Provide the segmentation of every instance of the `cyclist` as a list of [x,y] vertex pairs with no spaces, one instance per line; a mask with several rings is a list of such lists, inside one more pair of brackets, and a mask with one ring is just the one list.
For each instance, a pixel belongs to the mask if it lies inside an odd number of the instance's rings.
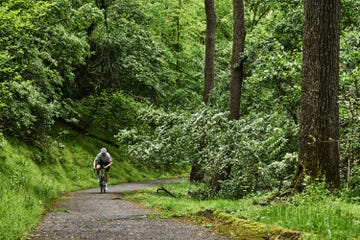
[[105,147],[103,147],[102,149],[101,147],[100,153],[98,153],[93,162],[93,167],[96,171],[98,175],[98,179],[99,181],[100,169],[103,168],[105,169],[105,180],[106,184],[105,186],[105,190],[108,191],[108,184],[110,166],[112,165],[112,160],[111,156]]

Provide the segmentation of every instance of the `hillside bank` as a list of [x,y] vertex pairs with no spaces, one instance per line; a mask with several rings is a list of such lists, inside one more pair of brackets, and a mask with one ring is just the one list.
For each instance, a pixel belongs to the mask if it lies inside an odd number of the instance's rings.
[[142,171],[131,165],[119,148],[114,145],[106,144],[102,141],[88,136],[82,135],[68,129],[63,129],[61,134],[55,137],[49,137],[45,144],[37,147],[30,146],[19,140],[5,135],[5,140],[0,147],[0,158],[1,162],[0,167],[0,179],[1,183],[0,188],[0,239],[24,239],[29,229],[34,226],[40,221],[43,214],[47,210],[48,206],[66,192],[97,186],[96,176],[92,169],[92,162],[101,147],[106,146],[111,154],[113,159],[114,163],[111,169],[110,184],[140,181],[161,178],[160,174],[149,171]]

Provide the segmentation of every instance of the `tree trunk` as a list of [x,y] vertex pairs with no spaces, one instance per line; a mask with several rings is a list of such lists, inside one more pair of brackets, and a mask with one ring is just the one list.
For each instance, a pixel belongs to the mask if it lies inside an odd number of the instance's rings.
[[[174,50],[176,54],[176,72],[177,74],[176,79],[176,83],[179,87],[180,86],[181,78],[182,67],[179,58],[180,60],[181,46],[181,41],[180,43],[181,35],[181,30],[180,17],[179,12],[175,17],[176,28],[176,32],[174,33],[176,38],[175,41]],[[180,12],[182,8],[182,1],[180,0],[178,0],[178,11]]]
[[[214,67],[215,45],[216,18],[214,6],[214,0],[205,0],[206,24],[206,46],[205,57],[204,80],[204,91],[203,100],[205,104],[208,104],[209,97],[214,87]],[[200,163],[193,163],[190,175],[190,181],[194,182],[195,181],[202,181],[205,174]],[[201,148],[205,147],[203,143],[201,143]]]
[[309,176],[314,181],[325,177],[327,183],[330,188],[338,188],[340,185],[339,162],[339,109],[338,105],[339,83],[339,47],[340,25],[340,0],[305,0],[304,5],[304,11],[305,17],[303,39],[302,80],[301,107],[300,120],[299,145],[299,167],[292,184],[296,189],[301,189],[304,177]]
[[[229,120],[238,120],[240,116],[240,108],[241,90],[243,82],[243,56],[245,45],[245,37],[246,33],[245,28],[244,5],[243,0],[233,0],[233,44],[231,64],[231,77],[230,86],[229,109],[230,113]],[[213,180],[213,195],[220,191],[221,187],[221,182],[230,178],[232,169],[232,162],[227,162],[223,169],[217,169],[216,173]]]
[[244,7],[243,0],[233,0],[233,16],[234,20],[233,29],[233,44],[231,64],[231,76],[230,89],[229,108],[230,114],[229,119],[239,119],[240,115],[240,110],[241,90],[243,82],[243,56],[245,44],[245,37],[246,33],[245,28]]
[[193,163],[189,178],[190,180],[190,182],[202,182],[204,180],[204,176],[205,174],[203,170],[202,165],[197,163]]
[[205,56],[204,79],[204,93],[203,100],[205,104],[208,104],[209,96],[214,87],[214,66],[215,46],[215,42],[216,20],[216,16],[214,6],[214,0],[205,0],[206,22],[206,49]]

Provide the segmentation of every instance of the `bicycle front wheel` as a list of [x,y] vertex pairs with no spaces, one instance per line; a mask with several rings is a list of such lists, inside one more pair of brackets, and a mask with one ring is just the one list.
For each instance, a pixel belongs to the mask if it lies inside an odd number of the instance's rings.
[[103,176],[101,176],[100,179],[100,184],[99,182],[100,188],[100,193],[105,193],[105,180]]

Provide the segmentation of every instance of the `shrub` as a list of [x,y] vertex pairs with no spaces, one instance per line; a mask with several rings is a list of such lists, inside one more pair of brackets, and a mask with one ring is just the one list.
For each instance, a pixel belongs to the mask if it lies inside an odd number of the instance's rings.
[[[220,112],[205,106],[197,112],[191,115],[177,112],[168,114],[161,110],[147,109],[139,112],[139,118],[143,123],[141,128],[121,130],[117,136],[118,140],[128,146],[127,150],[136,160],[139,165],[150,167],[150,166],[167,171],[175,167],[190,166],[194,164],[202,166],[206,176],[205,180],[210,184],[203,185],[212,189],[216,185],[220,185],[219,196],[238,198],[252,192],[267,189],[280,188],[288,182],[295,168],[296,154],[293,154],[295,146],[292,144],[296,128],[288,121],[275,113],[271,116],[263,115],[250,116],[245,119],[237,121],[228,121],[228,112]],[[225,174],[228,166],[231,166],[231,173],[225,181],[220,181],[218,175]],[[212,192],[206,190],[203,192]]]

